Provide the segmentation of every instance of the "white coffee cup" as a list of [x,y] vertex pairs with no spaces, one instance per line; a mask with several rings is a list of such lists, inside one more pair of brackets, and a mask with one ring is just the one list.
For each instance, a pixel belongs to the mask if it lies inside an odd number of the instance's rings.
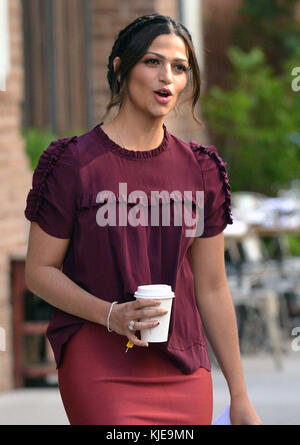
[[176,296],[172,290],[171,286],[164,284],[155,284],[153,285],[144,285],[138,286],[138,288],[134,295],[135,298],[140,298],[157,299],[162,302],[159,307],[167,310],[169,312],[161,316],[154,317],[150,318],[144,318],[139,321],[146,321],[157,320],[161,323],[153,328],[145,329],[141,329],[141,340],[149,342],[166,342],[168,339],[169,325],[173,299]]

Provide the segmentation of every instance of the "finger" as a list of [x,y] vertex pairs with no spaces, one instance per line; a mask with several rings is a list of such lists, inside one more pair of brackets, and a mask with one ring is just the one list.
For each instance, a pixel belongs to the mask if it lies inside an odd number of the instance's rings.
[[133,305],[134,307],[134,309],[139,309],[145,307],[153,306],[157,306],[161,304],[161,301],[153,299],[136,299],[136,300]]
[[168,313],[168,310],[164,308],[155,308],[157,309],[151,308],[141,308],[143,309],[136,310],[134,314],[134,318],[137,319],[143,319],[161,317]]
[[138,337],[133,334],[129,335],[127,335],[128,340],[130,340],[134,345],[138,346],[145,347],[149,346],[148,342],[140,340]]
[[135,322],[135,329],[137,330],[150,329],[155,327],[159,325],[161,323],[157,320],[150,320],[152,321],[139,322]]

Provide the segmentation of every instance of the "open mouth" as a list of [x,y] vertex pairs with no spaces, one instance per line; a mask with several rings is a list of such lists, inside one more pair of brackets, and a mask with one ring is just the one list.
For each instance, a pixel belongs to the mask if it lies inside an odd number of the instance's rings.
[[154,96],[155,94],[156,99],[159,103],[164,104],[168,103],[171,99],[172,98],[172,94],[168,91],[167,90],[163,90],[161,91],[154,91]]
[[156,91],[155,93],[162,97],[167,97],[171,95],[167,92],[163,92],[159,91],[158,92]]

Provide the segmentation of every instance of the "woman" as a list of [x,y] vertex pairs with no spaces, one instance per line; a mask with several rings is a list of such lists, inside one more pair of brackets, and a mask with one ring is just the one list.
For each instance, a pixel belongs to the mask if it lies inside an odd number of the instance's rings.
[[[261,424],[248,398],[241,365],[235,316],[225,272],[223,229],[232,222],[230,211],[230,188],[224,163],[213,146],[206,147],[194,141],[188,143],[169,133],[163,122],[182,94],[192,85],[192,111],[194,119],[200,123],[193,111],[200,94],[200,76],[191,36],[183,25],[166,16],[152,14],[138,18],[119,33],[109,58],[108,79],[112,97],[107,109],[119,104],[119,112],[111,122],[98,125],[83,135],[53,141],[42,154],[33,176],[33,184],[28,196],[25,214],[31,223],[25,275],[28,288],[55,307],[47,332],[56,359],[60,390],[65,409],[71,424],[210,424],[212,419],[212,389],[211,368],[203,324],[228,384],[231,397],[231,420],[233,424]],[[171,315],[168,341],[164,343],[146,343],[139,338],[139,331],[157,326],[157,318],[165,313],[154,300],[135,300],[134,293],[142,284],[169,284],[175,294]],[[178,196],[184,197],[187,191],[204,193],[204,226],[191,235],[186,221],[176,224]],[[166,210],[165,203],[170,205],[172,215],[168,224],[140,221],[139,217],[156,208],[161,216]],[[159,202],[153,202],[153,191],[176,192],[171,201],[164,194]],[[201,206],[193,195],[190,201],[193,218]],[[142,200],[129,199],[136,190],[141,194]],[[129,339],[135,347],[125,353],[126,344]],[[154,316],[154,321],[143,322],[138,320]]]

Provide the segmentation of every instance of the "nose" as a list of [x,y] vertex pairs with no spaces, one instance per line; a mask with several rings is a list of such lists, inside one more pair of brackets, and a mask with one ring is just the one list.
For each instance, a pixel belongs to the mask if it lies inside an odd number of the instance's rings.
[[168,83],[172,83],[173,79],[172,74],[172,68],[170,64],[167,64],[163,65],[162,63],[160,73],[160,81],[163,81],[168,84]]

